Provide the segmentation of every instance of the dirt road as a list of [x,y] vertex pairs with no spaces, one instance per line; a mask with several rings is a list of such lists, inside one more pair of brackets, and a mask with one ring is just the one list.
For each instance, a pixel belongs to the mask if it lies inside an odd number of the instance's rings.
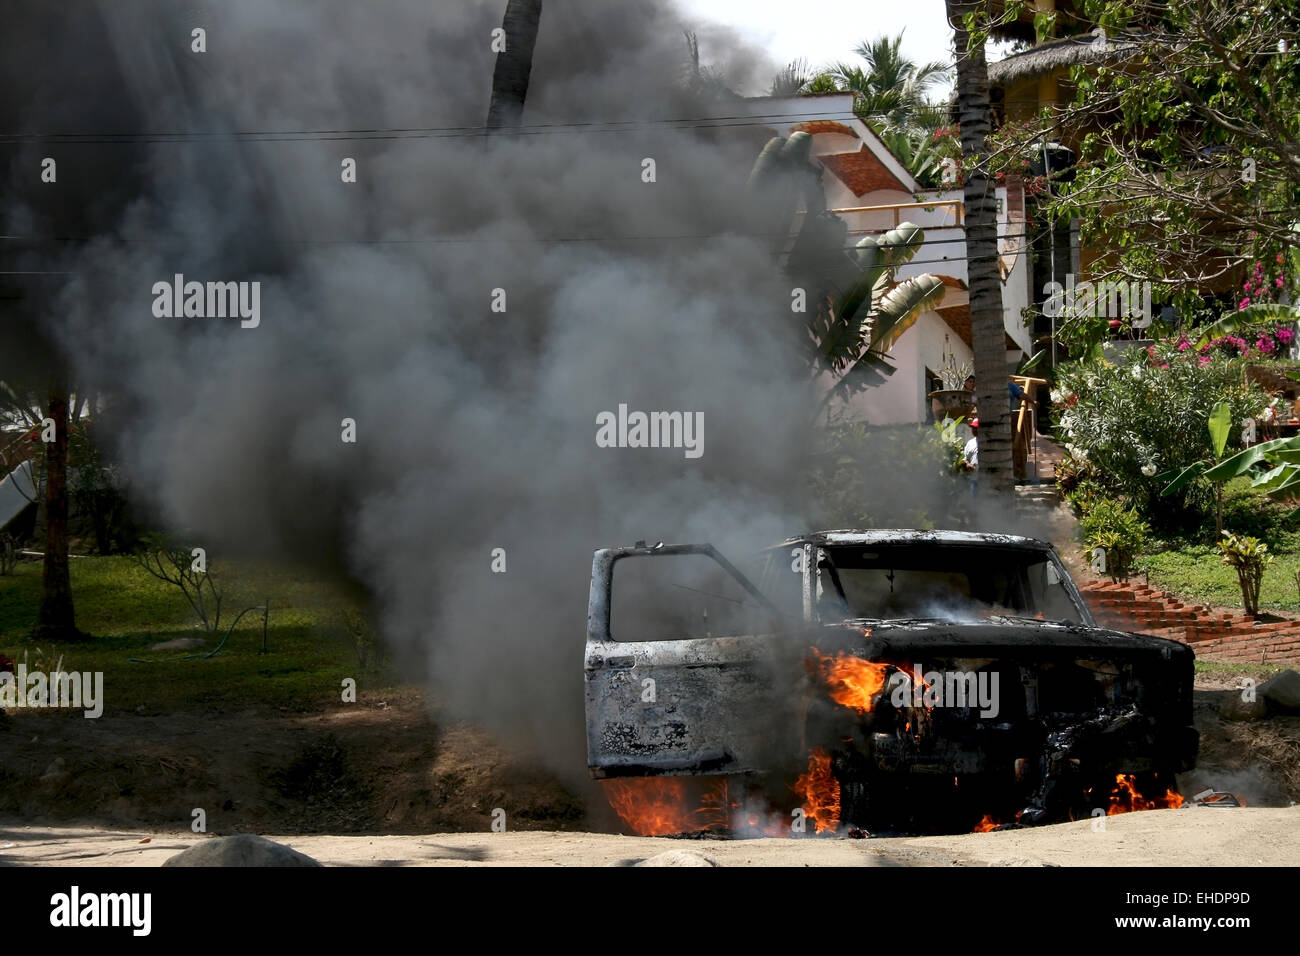
[[[1300,807],[1215,809],[1193,807],[1127,814],[1106,818],[1104,832],[1095,832],[1090,820],[1039,828],[952,836],[858,840],[839,838],[731,840],[685,840],[552,831],[436,834],[413,836],[269,836],[328,865],[487,866],[590,866],[629,865],[659,857],[659,862],[701,866],[700,857],[722,866],[986,866],[990,865],[1131,866],[1215,866],[1296,865],[1300,860]],[[187,832],[135,832],[0,824],[0,865],[155,866],[205,837]]]

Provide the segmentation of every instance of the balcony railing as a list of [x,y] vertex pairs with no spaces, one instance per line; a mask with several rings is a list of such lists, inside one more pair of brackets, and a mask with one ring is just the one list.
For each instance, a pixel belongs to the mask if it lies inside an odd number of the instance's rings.
[[835,208],[827,211],[836,214],[887,212],[892,213],[893,226],[897,227],[903,220],[900,214],[904,210],[911,210],[922,209],[929,211],[938,208],[949,208],[953,210],[956,220],[953,225],[958,226],[963,225],[964,213],[964,202],[960,200],[938,200],[930,202],[918,202]]

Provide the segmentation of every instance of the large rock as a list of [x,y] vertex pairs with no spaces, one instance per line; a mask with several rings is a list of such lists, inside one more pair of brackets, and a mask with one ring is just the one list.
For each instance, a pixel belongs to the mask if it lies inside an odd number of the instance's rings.
[[322,866],[319,862],[289,847],[259,836],[242,834],[205,840],[164,861],[163,866],[208,867],[235,867]]
[[1289,669],[1275,675],[1258,687],[1257,695],[1267,701],[1273,711],[1283,713],[1300,713],[1300,673]]
[[1235,690],[1225,693],[1219,703],[1219,713],[1225,720],[1240,721],[1250,721],[1263,719],[1267,717],[1269,712],[1269,706],[1267,702],[1260,694],[1257,688],[1255,700],[1244,700],[1241,690]]

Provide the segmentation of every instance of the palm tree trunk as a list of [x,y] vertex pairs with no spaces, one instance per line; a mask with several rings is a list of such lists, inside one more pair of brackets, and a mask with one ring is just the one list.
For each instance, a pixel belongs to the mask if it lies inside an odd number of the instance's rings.
[[542,9],[542,0],[508,0],[502,24],[505,34],[506,49],[498,52],[492,82],[492,92],[486,126],[490,128],[517,129],[520,125],[530,79],[534,48]]
[[64,384],[56,382],[50,388],[46,415],[55,422],[55,440],[45,444],[45,500],[46,512],[42,594],[33,636],[36,640],[76,640],[81,636],[76,627],[69,572],[68,543],[68,500],[67,483],[69,410],[68,405],[68,390]]
[[968,0],[946,0],[946,11],[956,39],[956,79],[963,162],[966,243],[976,389],[980,426],[978,430],[980,486],[983,494],[1011,493],[1014,486],[1012,421],[1000,276],[997,270],[997,214],[995,185],[988,176],[986,141],[991,131],[987,69],[982,45],[968,51],[970,37],[962,19],[967,13],[980,11],[984,4]]

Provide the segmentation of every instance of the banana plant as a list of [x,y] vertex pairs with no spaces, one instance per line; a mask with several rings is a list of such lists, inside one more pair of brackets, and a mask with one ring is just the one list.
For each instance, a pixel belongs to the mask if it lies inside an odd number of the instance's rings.
[[826,212],[819,170],[811,161],[812,136],[800,130],[787,138],[774,137],[766,144],[751,170],[747,189],[764,204],[765,218],[782,246],[801,197],[806,212],[786,269],[817,282],[825,289],[813,297],[817,306],[808,313],[810,363],[818,370],[828,372],[837,380],[824,401],[882,383],[894,370],[888,351],[925,311],[937,307],[945,294],[941,278],[930,273],[899,280],[896,272],[916,255],[926,238],[923,229],[907,221],[878,237],[864,237],[845,256],[843,245],[846,228],[840,218]]
[[945,294],[942,281],[937,275],[928,274],[897,280],[897,269],[912,259],[925,241],[924,231],[913,223],[905,222],[878,237],[865,237],[856,244],[852,253],[859,269],[858,276],[843,294],[831,298],[826,321],[831,332],[823,341],[825,365],[840,377],[834,391],[842,396],[880,382],[894,370],[887,356],[890,349],[924,312],[937,307]]
[[[1207,418],[1207,427],[1210,435],[1213,458],[1194,462],[1186,467],[1173,478],[1162,491],[1162,496],[1174,494],[1196,478],[1204,478],[1215,483],[1216,519],[1216,529],[1219,536],[1223,536],[1222,511],[1222,485],[1228,478],[1219,471],[1226,462],[1222,460],[1232,426],[1230,404],[1221,401],[1215,404]],[[1168,478],[1173,472],[1167,472],[1160,478]]]
[[[1246,475],[1253,475],[1252,486],[1274,499],[1285,500],[1300,494],[1300,435],[1257,444],[1226,459],[1204,473],[1204,477],[1212,481],[1223,482]],[[1300,507],[1291,512],[1291,517],[1300,516]]]

